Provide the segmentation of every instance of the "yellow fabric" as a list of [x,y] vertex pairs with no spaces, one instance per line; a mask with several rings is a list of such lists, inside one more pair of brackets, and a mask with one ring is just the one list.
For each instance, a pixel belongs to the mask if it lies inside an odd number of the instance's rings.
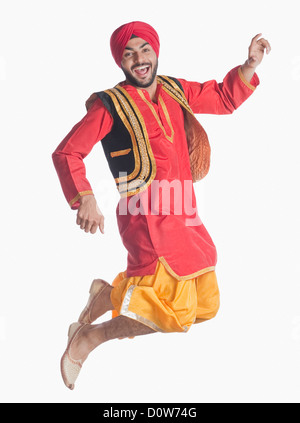
[[155,330],[165,332],[187,332],[193,323],[198,323],[210,319],[215,316],[219,308],[219,291],[215,272],[211,271],[189,280],[178,280],[168,272],[162,263],[158,261],[155,274],[144,276],[126,277],[126,272],[122,272],[117,275],[112,284],[114,288],[111,294],[111,300],[114,307],[113,316],[122,315],[127,316],[147,325]]

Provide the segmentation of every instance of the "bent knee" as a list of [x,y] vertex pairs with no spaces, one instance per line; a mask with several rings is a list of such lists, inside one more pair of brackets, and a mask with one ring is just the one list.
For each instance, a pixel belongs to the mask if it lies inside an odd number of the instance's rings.
[[197,310],[195,323],[200,323],[200,322],[209,320],[215,317],[217,314],[219,310],[220,306],[220,300],[219,295],[212,299],[211,299],[204,304],[201,307],[197,307]]

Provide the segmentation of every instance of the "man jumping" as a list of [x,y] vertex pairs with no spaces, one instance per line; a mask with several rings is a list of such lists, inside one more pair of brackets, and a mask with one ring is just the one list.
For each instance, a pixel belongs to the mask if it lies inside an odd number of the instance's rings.
[[[210,163],[210,145],[206,134],[194,114],[231,114],[253,93],[259,83],[255,70],[262,60],[265,52],[269,53],[271,48],[268,42],[259,34],[252,39],[247,61],[231,70],[220,84],[213,80],[200,83],[157,74],[160,43],[157,32],[148,24],[136,21],[121,26],[111,35],[111,51],[116,63],[124,72],[125,80],[113,88],[92,94],[86,103],[87,113],[58,146],[52,157],[65,196],[71,208],[77,211],[77,223],[84,232],[95,234],[98,228],[104,234],[104,218],[96,202],[92,188],[87,179],[83,160],[100,139],[111,172],[120,195],[117,211],[118,226],[123,243],[128,252],[127,268],[116,276],[111,284],[101,279],[95,279],[91,285],[89,301],[76,322],[70,325],[67,346],[61,360],[61,370],[64,383],[72,390],[83,363],[91,351],[108,340],[160,332],[187,332],[192,324],[202,322],[214,317],[219,309],[219,291],[215,271],[217,259],[216,248],[198,214],[193,183],[203,178],[208,172]],[[91,324],[108,311],[112,311],[112,319],[100,324]]]

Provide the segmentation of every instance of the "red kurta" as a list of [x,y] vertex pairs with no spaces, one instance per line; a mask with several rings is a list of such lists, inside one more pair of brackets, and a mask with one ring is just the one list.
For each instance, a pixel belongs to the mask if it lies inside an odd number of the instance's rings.
[[[217,260],[216,249],[208,233],[198,215],[189,162],[189,157],[184,125],[184,117],[180,105],[162,89],[159,83],[157,89],[157,104],[151,101],[147,91],[122,83],[123,87],[133,99],[144,119],[157,169],[155,178],[148,188],[140,194],[120,199],[117,209],[118,226],[123,243],[128,252],[127,277],[154,274],[158,259],[162,262],[170,273],[178,279],[189,279],[214,269]],[[78,209],[80,196],[92,193],[92,189],[85,175],[85,168],[83,160],[97,142],[105,137],[112,129],[113,119],[98,97],[85,116],[71,131],[53,153],[53,160],[66,198],[73,209]],[[252,94],[259,82],[256,73],[249,84],[241,73],[240,67],[236,67],[227,74],[222,83],[218,83],[214,80],[203,83],[189,82],[179,79],[190,106],[194,113],[221,114],[230,114]],[[157,189],[159,181],[167,189],[163,193]],[[171,183],[173,188],[169,190]]]

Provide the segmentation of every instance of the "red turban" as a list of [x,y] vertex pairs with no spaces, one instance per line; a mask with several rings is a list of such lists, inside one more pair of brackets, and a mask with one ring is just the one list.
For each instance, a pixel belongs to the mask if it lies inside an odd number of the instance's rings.
[[118,66],[121,67],[121,62],[124,50],[128,42],[133,34],[137,37],[141,38],[150,44],[158,57],[159,55],[159,50],[160,46],[159,37],[157,33],[152,26],[146,23],[138,21],[134,21],[123,25],[116,29],[113,33],[110,40],[110,45],[112,54]]

